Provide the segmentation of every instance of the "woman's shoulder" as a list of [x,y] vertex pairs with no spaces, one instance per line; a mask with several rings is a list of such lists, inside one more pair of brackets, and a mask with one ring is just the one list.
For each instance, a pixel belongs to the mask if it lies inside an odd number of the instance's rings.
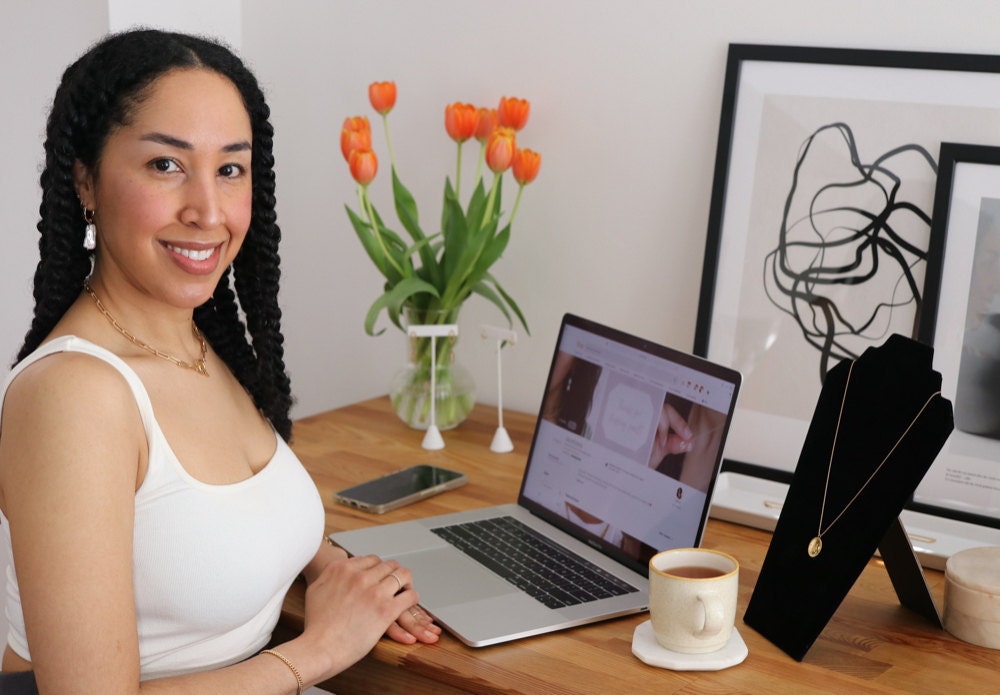
[[[27,358],[17,366],[4,395],[0,425],[0,502],[9,502],[11,490],[62,490],[67,481],[82,485],[87,479],[105,480],[125,472],[126,479],[137,479],[131,464],[140,465],[145,438],[140,413],[127,381],[112,364],[87,353],[70,350],[56,350],[49,354],[44,350]],[[64,478],[57,484],[53,484],[54,476]]]
[[79,414],[82,409],[95,410],[109,416],[131,401],[130,411],[134,413],[134,399],[129,397],[130,388],[115,355],[102,347],[78,337],[67,335],[48,341],[17,365],[10,376],[3,404],[4,411],[23,408],[34,411],[40,409],[47,410],[62,405],[72,407]]

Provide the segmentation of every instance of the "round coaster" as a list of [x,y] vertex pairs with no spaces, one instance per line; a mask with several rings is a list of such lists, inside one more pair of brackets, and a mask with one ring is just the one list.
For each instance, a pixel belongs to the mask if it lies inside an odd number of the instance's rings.
[[637,626],[633,634],[632,651],[637,658],[649,665],[674,670],[699,670],[708,671],[724,669],[742,663],[748,654],[748,649],[742,637],[735,627],[726,645],[714,652],[695,654],[679,653],[662,647],[656,640],[650,621],[647,620]]

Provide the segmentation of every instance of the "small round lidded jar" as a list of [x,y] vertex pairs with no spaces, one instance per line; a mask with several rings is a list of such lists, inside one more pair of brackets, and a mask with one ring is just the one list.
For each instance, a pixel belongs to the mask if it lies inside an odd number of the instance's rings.
[[946,562],[943,623],[946,630],[959,639],[977,645],[1000,650],[1000,547],[970,548],[952,555]]

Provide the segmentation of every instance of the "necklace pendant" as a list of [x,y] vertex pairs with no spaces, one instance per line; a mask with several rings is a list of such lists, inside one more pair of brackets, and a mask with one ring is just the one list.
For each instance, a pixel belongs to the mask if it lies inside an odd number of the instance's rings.
[[812,538],[808,545],[808,555],[813,558],[818,556],[822,550],[823,544],[821,538],[818,536]]
[[198,373],[208,378],[209,374],[207,368],[206,361],[203,357],[196,362],[194,366],[194,370]]

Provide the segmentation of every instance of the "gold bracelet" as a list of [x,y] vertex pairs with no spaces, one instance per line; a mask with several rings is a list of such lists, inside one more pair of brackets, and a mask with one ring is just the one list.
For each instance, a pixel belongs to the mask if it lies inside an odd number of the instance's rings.
[[292,672],[297,682],[297,688],[296,695],[301,695],[304,683],[298,670],[285,656],[272,649],[266,649],[259,652],[262,654],[269,654],[277,658],[285,664]]

